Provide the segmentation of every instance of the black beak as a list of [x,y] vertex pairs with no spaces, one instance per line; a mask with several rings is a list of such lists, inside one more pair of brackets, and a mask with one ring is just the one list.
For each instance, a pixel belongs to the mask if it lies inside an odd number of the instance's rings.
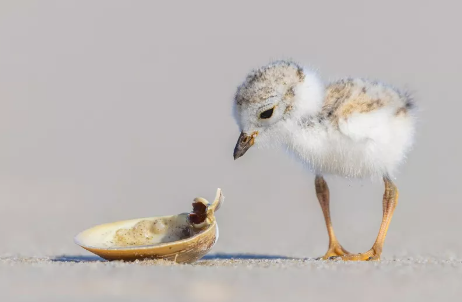
[[233,152],[234,160],[235,160],[244,155],[250,147],[254,144],[254,140],[255,138],[258,134],[258,132],[254,132],[250,135],[245,134],[247,133],[242,132],[241,133],[234,149],[234,154]]

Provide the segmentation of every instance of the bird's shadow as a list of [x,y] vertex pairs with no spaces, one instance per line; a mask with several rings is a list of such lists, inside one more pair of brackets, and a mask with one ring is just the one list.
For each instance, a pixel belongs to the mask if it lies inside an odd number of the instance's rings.
[[[300,258],[290,257],[279,255],[253,254],[239,253],[218,253],[206,255],[199,260],[307,260],[304,258]],[[62,255],[49,259],[53,262],[72,262],[76,263],[91,262],[107,262],[107,260],[97,256],[70,255]]]

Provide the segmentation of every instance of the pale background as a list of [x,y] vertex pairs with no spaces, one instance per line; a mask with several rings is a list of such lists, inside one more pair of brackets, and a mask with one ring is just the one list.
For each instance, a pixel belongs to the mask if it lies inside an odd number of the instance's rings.
[[[456,1],[302,1],[298,2],[198,1],[25,1],[3,0],[0,4],[0,257],[43,257],[91,255],[73,243],[73,235],[97,223],[140,217],[188,212],[195,196],[213,199],[216,188],[221,187],[227,199],[217,215],[221,237],[212,252],[311,257],[322,255],[328,245],[322,214],[314,193],[313,176],[279,150],[251,150],[241,159],[233,161],[232,152],[239,133],[231,112],[232,98],[236,88],[249,70],[273,59],[290,58],[317,69],[325,81],[346,76],[370,77],[413,91],[420,108],[417,142],[396,181],[400,191],[400,201],[388,233],[382,258],[433,257],[437,259],[460,259],[462,255],[460,212],[462,208],[460,188],[461,140],[457,125],[462,107],[459,93],[462,63],[460,4]],[[382,184],[329,178],[334,226],[341,243],[349,250],[360,252],[367,250],[375,239],[381,219]],[[26,268],[23,275],[18,275],[31,279]]]

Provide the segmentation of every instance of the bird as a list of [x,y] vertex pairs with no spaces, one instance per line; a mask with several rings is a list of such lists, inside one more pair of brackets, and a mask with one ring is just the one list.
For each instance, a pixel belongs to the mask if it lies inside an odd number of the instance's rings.
[[[413,94],[383,82],[359,77],[349,77],[323,82],[317,72],[292,60],[276,60],[251,70],[238,86],[234,95],[232,109],[234,118],[241,131],[233,152],[234,160],[240,158],[254,145],[260,148],[270,148],[281,146],[314,174],[315,192],[323,213],[329,239],[328,249],[324,256],[317,258],[322,260],[337,259],[348,261],[379,261],[381,256],[386,235],[395,209],[397,205],[399,192],[395,182],[397,170],[405,162],[414,146],[417,116],[417,107]],[[329,175],[335,175],[350,179],[379,179],[384,185],[382,222],[375,242],[369,250],[363,253],[349,253],[338,241],[331,222],[329,188],[325,178]]]

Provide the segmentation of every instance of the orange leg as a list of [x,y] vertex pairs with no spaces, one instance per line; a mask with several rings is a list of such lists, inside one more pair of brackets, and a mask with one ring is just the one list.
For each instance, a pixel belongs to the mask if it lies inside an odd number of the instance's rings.
[[337,239],[335,235],[331,220],[330,214],[329,203],[329,189],[327,184],[323,177],[318,175],[315,179],[315,184],[317,197],[322,209],[328,233],[329,239],[329,246],[328,250],[324,256],[319,258],[325,260],[337,256],[343,256],[349,254],[340,244]]
[[379,232],[377,238],[375,242],[370,250],[364,253],[356,254],[351,254],[338,257],[339,259],[347,261],[358,261],[379,260],[382,252],[383,246],[389,225],[391,221],[393,214],[397,204],[398,198],[398,189],[394,184],[388,177],[384,177],[385,189],[383,200],[383,217]]

